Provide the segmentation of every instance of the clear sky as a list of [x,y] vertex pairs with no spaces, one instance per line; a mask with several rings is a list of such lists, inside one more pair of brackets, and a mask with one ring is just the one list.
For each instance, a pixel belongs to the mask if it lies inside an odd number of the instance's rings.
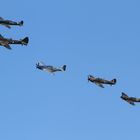
[[[50,1],[46,0],[25,0],[21,1],[15,0],[3,0],[1,3],[1,17],[17,21],[24,20],[24,27],[14,27],[10,30],[0,25],[0,33],[4,36],[10,38],[19,39],[28,36],[30,40],[28,46],[12,45],[12,50],[5,49],[4,47],[0,47],[0,62],[1,66],[0,73],[0,140],[95,140],[126,140],[139,139],[140,125],[140,103],[133,107],[120,99],[122,90],[131,96],[140,97],[139,81],[140,77],[140,22],[139,13],[140,15],[140,2],[137,0],[95,0],[54,0]],[[62,73],[56,73],[54,76],[39,70],[34,67],[38,61],[42,61],[47,64],[56,66],[67,65],[67,71]],[[103,89],[87,81],[87,76],[90,74],[110,80],[117,77],[117,84],[114,86],[107,86]]]

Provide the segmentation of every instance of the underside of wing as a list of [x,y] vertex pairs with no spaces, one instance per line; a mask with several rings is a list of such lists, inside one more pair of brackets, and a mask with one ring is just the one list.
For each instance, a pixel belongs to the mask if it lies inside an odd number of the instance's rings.
[[12,27],[10,25],[4,24],[3,23],[4,26],[10,29]]
[[129,100],[126,101],[132,105],[135,105],[133,101]]
[[10,29],[11,27],[11,26],[5,23],[2,23],[0,24]]
[[2,46],[6,47],[4,48],[11,49],[10,45],[8,44],[6,44]]
[[51,66],[47,66],[44,68],[44,72],[45,71],[52,73],[53,73],[53,67]]
[[6,41],[0,41],[0,45],[1,45],[8,49],[12,49],[11,48],[8,42]]
[[54,71],[48,68],[44,68],[42,69],[45,73],[46,72],[50,73],[54,75]]
[[96,82],[95,83],[95,84],[102,88],[104,88],[103,84]]
[[2,23],[4,24],[1,24],[10,29],[12,27],[10,25]]

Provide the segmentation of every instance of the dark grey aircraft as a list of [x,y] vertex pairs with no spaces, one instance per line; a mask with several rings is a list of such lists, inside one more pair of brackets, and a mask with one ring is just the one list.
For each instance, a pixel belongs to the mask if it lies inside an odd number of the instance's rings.
[[128,95],[123,92],[122,93],[121,98],[127,102],[132,105],[135,105],[134,101],[135,102],[140,102],[140,98],[133,97],[129,97]]
[[6,20],[1,17],[0,18],[0,24],[3,25],[8,28],[11,28],[12,25],[21,26],[23,26],[24,21],[23,23],[23,21],[17,22],[9,20]]
[[65,71],[66,69],[66,65],[64,65],[61,67],[59,67],[59,68],[48,65],[46,65],[42,62],[38,62],[36,65],[36,69],[37,68],[44,71],[54,74],[54,72],[61,71]]
[[8,49],[11,49],[10,44],[16,44],[27,45],[29,41],[29,38],[27,37],[23,38],[25,39],[16,40],[5,38],[0,34],[0,45],[3,46]]
[[99,87],[104,88],[103,84],[115,85],[117,80],[115,79],[111,80],[111,81],[100,78],[92,77],[94,76],[90,75],[88,77],[88,81],[92,82],[99,86]]

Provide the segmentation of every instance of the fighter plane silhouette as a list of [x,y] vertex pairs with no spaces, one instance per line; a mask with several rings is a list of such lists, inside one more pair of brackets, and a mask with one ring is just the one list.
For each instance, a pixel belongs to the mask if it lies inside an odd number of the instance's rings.
[[36,65],[36,69],[37,68],[44,71],[54,74],[56,72],[61,71],[65,71],[66,69],[66,65],[64,65],[61,67],[56,67],[49,65],[47,65],[42,62],[38,62]]
[[23,26],[24,21],[23,23],[23,21],[17,22],[10,20],[6,20],[1,17],[0,18],[0,24],[3,25],[8,28],[12,28],[10,27],[14,25],[17,26]]
[[110,80],[106,80],[101,78],[97,78],[91,75],[88,76],[88,81],[89,81],[96,84],[97,85],[102,88],[104,88],[103,84],[115,85],[117,81],[116,79]]
[[11,39],[7,38],[4,38],[0,33],[0,45],[3,46],[8,49],[11,49],[10,44],[16,44],[27,45],[29,41],[29,38],[27,37],[24,38],[19,40],[14,40],[10,38]]
[[121,99],[125,100],[127,102],[132,105],[135,105],[134,101],[135,102],[140,102],[140,98],[133,97],[129,97],[128,95],[123,92],[122,91]]

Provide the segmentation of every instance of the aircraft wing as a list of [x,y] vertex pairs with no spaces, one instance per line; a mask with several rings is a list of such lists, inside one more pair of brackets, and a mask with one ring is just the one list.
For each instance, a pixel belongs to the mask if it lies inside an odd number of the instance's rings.
[[0,20],[4,20],[1,16],[0,19]]
[[129,100],[126,101],[132,105],[136,105],[135,104],[133,101]]
[[[8,28],[9,28],[10,30],[11,26],[5,23],[1,23],[1,25],[3,25]],[[0,20],[3,21],[3,20],[0,16]]]
[[6,44],[2,46],[6,47],[4,48],[11,49],[10,45],[8,44]]
[[103,84],[96,82],[95,83],[95,84],[102,88],[104,88]]
[[12,49],[11,48],[8,42],[6,41],[2,41],[1,39],[0,44],[1,45],[8,49]]
[[4,24],[3,23],[4,26],[10,29],[12,27],[10,25]]

